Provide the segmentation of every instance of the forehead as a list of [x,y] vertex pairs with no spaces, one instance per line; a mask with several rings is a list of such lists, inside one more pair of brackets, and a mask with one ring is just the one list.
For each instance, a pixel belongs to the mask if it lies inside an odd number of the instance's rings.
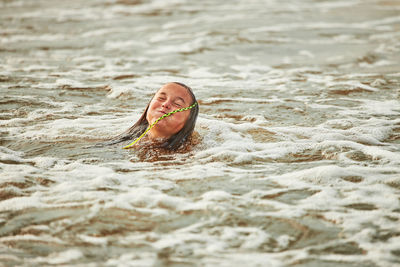
[[187,89],[177,84],[171,83],[169,83],[160,88],[157,94],[165,94],[171,97],[180,97],[184,99],[185,101],[189,102],[193,99]]

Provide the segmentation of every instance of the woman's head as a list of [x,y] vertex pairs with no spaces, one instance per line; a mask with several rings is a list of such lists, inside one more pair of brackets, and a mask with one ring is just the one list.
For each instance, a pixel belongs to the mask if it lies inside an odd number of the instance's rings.
[[[147,112],[146,117],[147,122],[151,125],[160,117],[172,111],[190,106],[194,102],[188,90],[184,87],[175,83],[168,83],[161,87],[156,93],[150,102]],[[190,114],[190,110],[178,112],[159,121],[151,130],[148,134],[149,139],[167,139],[181,130],[184,126]]]
[[[155,122],[159,118],[165,114],[175,110],[188,107],[197,102],[191,88],[181,83],[175,82],[164,84],[158,91],[157,91],[149,103],[141,117],[127,132],[131,137],[136,137],[144,132],[148,126]],[[199,110],[198,104],[186,111],[177,112],[158,121],[156,125],[146,134],[151,140],[161,144],[161,147],[171,150],[175,150],[189,138],[194,129]]]

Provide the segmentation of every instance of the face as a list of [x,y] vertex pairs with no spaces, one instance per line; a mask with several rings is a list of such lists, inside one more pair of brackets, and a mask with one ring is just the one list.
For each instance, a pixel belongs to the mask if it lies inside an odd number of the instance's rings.
[[[175,83],[168,83],[158,90],[150,103],[147,113],[146,119],[150,125],[163,115],[178,109],[187,107],[191,105],[193,100],[187,89]],[[159,121],[149,132],[149,137],[153,139],[162,138],[168,138],[180,131],[184,126],[190,114],[190,110],[175,113]]]

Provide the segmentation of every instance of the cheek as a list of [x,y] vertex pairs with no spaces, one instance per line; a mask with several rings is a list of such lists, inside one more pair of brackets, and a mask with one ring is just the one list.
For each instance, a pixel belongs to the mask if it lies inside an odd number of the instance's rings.
[[154,111],[157,107],[158,109],[158,102],[153,100],[153,102],[152,100],[149,106],[149,111]]
[[158,108],[157,103],[156,101],[152,101],[149,106],[147,113],[146,119],[149,120],[153,119],[155,110]]
[[180,112],[174,115],[175,118],[173,118],[175,123],[178,125],[181,125],[182,123],[182,126],[185,124],[189,116],[189,113],[186,113]]

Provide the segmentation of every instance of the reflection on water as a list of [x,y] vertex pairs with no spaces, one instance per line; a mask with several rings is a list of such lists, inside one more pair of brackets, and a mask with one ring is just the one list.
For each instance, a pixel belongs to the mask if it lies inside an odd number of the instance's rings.
[[[79,265],[87,266],[394,266],[400,263],[399,198],[400,174],[400,2],[371,0],[363,1],[236,1],[229,3],[211,0],[196,3],[184,0],[172,1],[52,1],[0,0],[0,262],[5,266]],[[139,117],[155,90],[168,81],[181,81],[193,87],[201,108],[196,129],[202,141],[188,151],[171,155],[149,151],[122,150],[124,143],[99,148],[93,145],[126,130]]]

